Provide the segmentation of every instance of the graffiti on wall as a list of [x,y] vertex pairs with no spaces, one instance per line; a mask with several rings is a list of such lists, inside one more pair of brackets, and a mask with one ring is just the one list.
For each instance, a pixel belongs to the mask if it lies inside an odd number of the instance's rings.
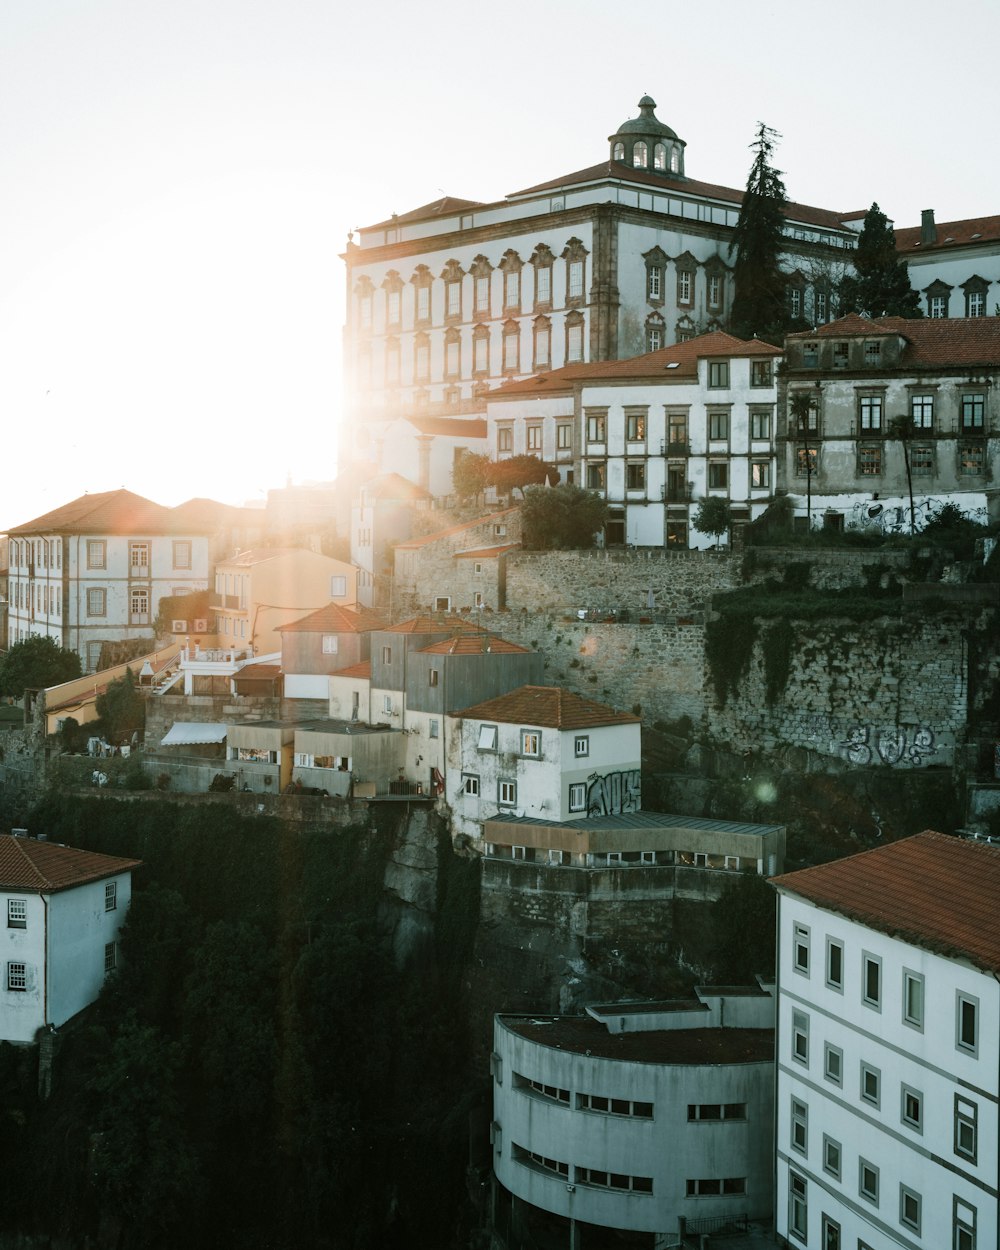
[[[886,535],[910,533],[909,501],[890,501],[866,500],[854,503],[846,517],[847,528],[871,531]],[[915,528],[919,531],[937,514],[947,501],[930,497],[923,497],[914,501],[914,516]],[[984,523],[987,519],[986,507],[963,508],[962,512],[970,519]]]
[[925,727],[918,727],[909,732],[897,727],[874,731],[869,726],[857,725],[849,730],[847,739],[839,744],[843,756],[849,763],[861,766],[880,762],[888,766],[919,767],[937,751],[933,730]]
[[587,816],[595,816],[629,813],[639,811],[641,806],[641,774],[637,769],[600,776],[593,774],[587,781]]

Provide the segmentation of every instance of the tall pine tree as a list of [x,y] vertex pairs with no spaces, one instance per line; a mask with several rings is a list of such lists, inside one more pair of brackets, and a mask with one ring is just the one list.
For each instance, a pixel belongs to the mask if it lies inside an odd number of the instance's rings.
[[876,202],[866,214],[854,258],[855,275],[845,277],[840,286],[839,299],[841,315],[852,312],[868,317],[892,316],[915,318],[923,316],[917,292],[912,288],[906,262],[897,256],[894,229]]
[[772,164],[775,142],[781,136],[763,123],[758,123],[756,138],[751,146],[754,156],[732,244],[735,249],[734,273],[735,291],[731,322],[732,332],[746,339],[754,335],[780,343],[788,321],[785,293],[785,282],[779,263],[783,241],[784,211],[787,201],[781,172]]

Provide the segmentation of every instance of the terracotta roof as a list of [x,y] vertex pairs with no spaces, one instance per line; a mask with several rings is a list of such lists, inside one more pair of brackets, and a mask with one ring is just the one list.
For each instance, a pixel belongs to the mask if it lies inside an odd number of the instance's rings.
[[798,332],[789,339],[802,339],[896,334],[906,340],[906,345],[896,369],[912,366],[958,367],[979,366],[1000,366],[1000,317],[960,318],[914,318],[885,317],[872,320],[851,314],[811,332]]
[[488,400],[514,395],[520,396],[571,390],[577,382],[628,379],[659,380],[675,378],[695,379],[697,375],[697,364],[700,359],[723,357],[781,357],[782,349],[757,339],[744,340],[722,331],[714,331],[653,352],[622,360],[575,364],[504,385],[490,392]]
[[515,542],[493,547],[455,552],[452,558],[457,559],[482,559],[496,558],[510,550],[519,549],[523,545],[519,542]]
[[929,831],[854,856],[773,878],[776,887],[905,942],[948,957],[963,958],[987,972],[1000,972],[1000,917],[996,906],[1000,893],[1000,847]]
[[[737,207],[742,204],[744,194],[742,190],[687,178],[679,178],[650,171],[632,169],[615,162],[604,162],[510,194],[507,200],[565,186],[589,182],[610,180],[619,183],[636,183],[681,195],[685,194],[729,202]],[[843,221],[851,215],[789,201],[784,211],[787,221],[813,225],[840,232],[844,231]]]
[[336,671],[330,676],[350,678],[362,678],[371,680],[371,660],[366,660]]
[[487,424],[484,418],[465,419],[434,416],[409,415],[404,419],[423,434],[475,439],[487,438]]
[[439,614],[417,616],[389,627],[385,632],[405,634],[426,634],[460,632],[486,632],[478,625],[464,617],[451,614]]
[[918,226],[895,230],[896,250],[900,253],[920,253],[1000,241],[1000,215],[989,216],[939,223],[935,223],[936,237],[934,243],[921,243],[922,226]]
[[0,835],[0,889],[50,893],[67,889],[132,870],[140,866],[141,861],[115,857],[33,839]]
[[566,730],[617,724],[640,724],[640,718],[630,713],[620,712],[609,706],[577,695],[558,687],[525,685],[511,692],[450,714],[459,717],[515,723]]
[[432,533],[419,538],[400,543],[395,545],[395,550],[407,550],[420,548],[450,536],[487,524],[494,523],[501,518],[510,516],[518,512],[519,508],[513,507],[475,518]]
[[420,649],[421,653],[442,654],[532,654],[531,649],[514,643],[492,634],[474,634],[467,633],[440,641]]
[[10,536],[16,536],[39,533],[135,535],[181,533],[197,533],[202,528],[171,509],[164,507],[124,489],[85,495],[10,530]]
[[387,623],[380,615],[364,607],[353,608],[331,603],[292,622],[277,627],[278,632],[335,633],[360,633],[387,627]]
[[437,200],[402,214],[395,214],[389,219],[360,229],[367,230],[383,228],[390,228],[395,225],[429,219],[468,209],[482,206],[481,202],[445,196]]

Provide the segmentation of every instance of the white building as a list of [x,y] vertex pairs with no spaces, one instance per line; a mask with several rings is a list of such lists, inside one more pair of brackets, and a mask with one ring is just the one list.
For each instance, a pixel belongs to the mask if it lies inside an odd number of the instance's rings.
[[123,489],[85,496],[10,530],[9,608],[7,637],[9,646],[35,635],[52,637],[59,645],[77,653],[86,672],[96,671],[103,643],[132,638],[151,637],[161,598],[209,588],[209,535],[185,509],[168,509]]
[[1000,1099],[1000,945],[995,917],[1000,885],[1000,848],[928,832],[874,850],[776,878],[779,901],[776,1214],[778,1231],[789,1245],[830,1250],[887,1250],[891,1247],[968,1250],[998,1245],[998,1103]]
[[713,495],[728,501],[736,523],[757,519],[774,496],[776,466],[776,369],[782,350],[758,340],[745,341],[718,330],[634,359],[571,366],[491,391],[487,403],[490,448],[496,460],[528,452],[559,465],[562,479],[602,493],[610,506],[605,542],[645,546],[708,547],[717,541],[715,536],[696,532],[691,524],[700,501]]
[[[692,1001],[621,1003],[590,1007],[584,1017],[497,1015],[494,1026],[492,1147],[497,1188],[493,1224],[498,1246],[557,1244],[587,1250],[622,1244],[630,1247],[679,1246],[682,1232],[716,1231],[727,1220],[768,1218],[772,1210],[774,999],[760,988],[700,988]],[[531,1238],[541,1224],[553,1240]]]
[[0,1041],[31,1044],[44,1026],[59,1027],[96,999],[108,974],[118,965],[118,936],[131,900],[131,874],[140,861],[112,857],[20,836],[0,835],[0,895],[7,922],[0,1020]]
[[1000,299],[1000,215],[936,223],[933,209],[923,210],[920,226],[895,230],[897,252],[907,262],[912,286],[921,294],[923,311],[929,318],[982,317],[994,315]]
[[593,810],[598,794],[610,796],[604,810],[635,811],[641,807],[641,721],[638,717],[556,687],[527,685],[450,714],[446,722],[446,799],[452,810],[453,830],[482,846],[483,822],[500,812],[558,823]]

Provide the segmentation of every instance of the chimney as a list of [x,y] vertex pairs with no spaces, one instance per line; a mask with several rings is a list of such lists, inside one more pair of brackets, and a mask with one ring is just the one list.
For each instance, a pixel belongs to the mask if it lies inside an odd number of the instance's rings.
[[937,233],[934,218],[934,209],[922,210],[921,219],[921,244],[932,244],[936,242],[937,238]]

